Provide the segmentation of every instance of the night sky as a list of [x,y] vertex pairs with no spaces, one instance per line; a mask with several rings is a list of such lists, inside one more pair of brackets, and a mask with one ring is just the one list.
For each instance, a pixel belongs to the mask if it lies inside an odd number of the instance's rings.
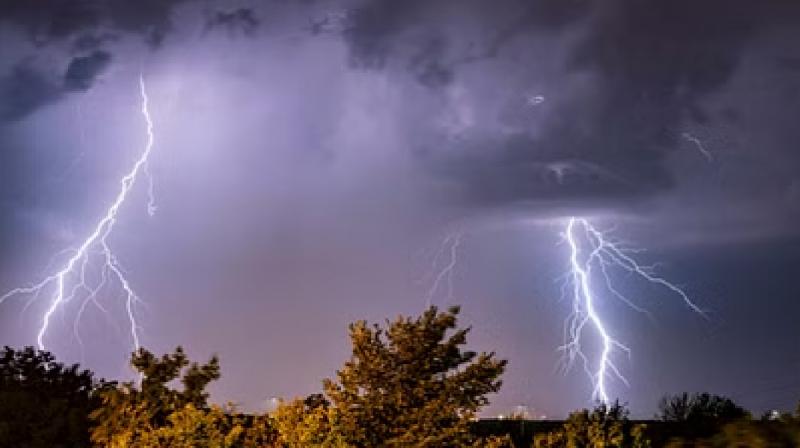
[[[690,390],[726,394],[755,411],[793,408],[800,397],[800,133],[800,3],[790,0],[538,0],[231,1],[153,0],[0,0],[0,293],[45,278],[65,260],[63,250],[80,244],[104,213],[146,141],[138,84],[141,73],[147,84],[156,139],[149,165],[158,212],[147,214],[147,179],[140,178],[121,210],[109,243],[143,302],[138,311],[143,346],[161,353],[182,344],[194,359],[220,355],[223,378],[211,389],[214,400],[239,402],[248,410],[265,410],[271,397],[315,393],[348,355],[347,323],[363,318],[374,321],[423,311],[430,286],[447,261],[446,237],[460,234],[451,298],[442,287],[432,297],[436,305],[461,304],[463,322],[473,327],[469,346],[510,360],[503,387],[486,413],[506,413],[523,404],[536,415],[560,416],[591,403],[592,387],[581,367],[564,373],[559,364],[570,300],[562,298],[562,279],[570,264],[562,235],[567,218],[581,216],[628,245],[646,249],[635,256],[684,289],[709,315],[701,318],[670,292],[616,271],[614,284],[652,316],[633,311],[603,292],[600,310],[617,337],[632,349],[616,362],[631,384],[611,380],[608,388],[639,416],[652,416],[660,395]],[[45,345],[64,361],[80,362],[106,378],[132,378],[126,361],[132,348],[119,289],[111,287],[97,297],[108,313],[90,305],[75,326],[77,302],[66,303],[55,312]],[[33,345],[50,294],[35,300],[22,295],[0,303],[0,345]]]

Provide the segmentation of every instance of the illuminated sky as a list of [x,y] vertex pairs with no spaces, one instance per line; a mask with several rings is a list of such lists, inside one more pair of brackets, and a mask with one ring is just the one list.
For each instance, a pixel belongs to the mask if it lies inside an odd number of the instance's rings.
[[[347,355],[346,324],[359,318],[374,320],[421,311],[435,273],[430,268],[444,238],[460,232],[459,262],[453,270],[454,300],[473,329],[471,345],[511,360],[503,388],[489,412],[506,412],[518,405],[555,416],[586,404],[592,390],[580,368],[563,375],[556,367],[569,300],[562,300],[559,278],[569,267],[569,254],[559,234],[569,216],[579,216],[646,251],[638,257],[687,290],[710,315],[707,321],[688,311],[680,300],[621,275],[618,285],[654,316],[650,319],[609,300],[601,310],[633,353],[619,364],[632,384],[610,383],[610,389],[640,415],[649,416],[662,393],[687,391],[725,393],[756,410],[793,407],[799,396],[800,249],[800,7],[787,0],[555,1],[406,0],[294,1],[91,0],[86,2],[9,0],[0,3],[0,291],[43,277],[54,254],[82,242],[107,208],[146,140],[137,87],[140,72],[147,81],[156,139],[150,163],[158,209],[148,217],[146,184],[138,184],[124,205],[110,242],[146,307],[141,309],[142,345],[160,352],[181,344],[197,359],[219,353],[224,373],[213,395],[258,410],[271,397],[314,393]],[[130,376],[125,360],[131,345],[115,290],[100,298],[111,314],[89,309],[79,325],[82,347],[72,333],[73,308],[56,311],[47,344],[62,360],[81,362],[109,379]],[[33,345],[46,301],[27,303],[24,297],[0,304],[0,344]],[[449,302],[441,290],[434,303]]]

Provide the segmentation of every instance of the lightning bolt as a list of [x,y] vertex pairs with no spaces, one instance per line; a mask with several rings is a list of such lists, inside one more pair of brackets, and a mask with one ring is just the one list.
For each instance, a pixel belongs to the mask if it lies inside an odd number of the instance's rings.
[[708,162],[713,162],[713,156],[711,152],[706,148],[700,139],[687,132],[681,134],[682,138],[694,144],[697,148],[700,153],[705,157]]
[[[141,173],[150,178],[148,212],[151,216],[155,209],[152,182],[152,178],[147,171],[147,165],[155,140],[152,121],[148,107],[148,98],[144,78],[140,74],[139,81],[139,90],[141,98],[141,111],[146,127],[146,143],[143,151],[131,169],[120,181],[120,188],[115,199],[95,226],[91,233],[77,249],[70,250],[71,255],[61,269],[32,285],[13,289],[0,297],[0,304],[13,296],[28,295],[33,300],[52,288],[51,299],[41,319],[41,325],[37,334],[37,343],[40,349],[45,349],[44,339],[49,327],[54,313],[61,306],[73,300],[82,300],[74,325],[75,332],[80,343],[80,338],[77,333],[77,325],[85,309],[90,303],[105,311],[104,307],[97,301],[98,294],[110,281],[116,281],[122,290],[125,299],[124,303],[133,344],[136,349],[140,348],[139,327],[136,320],[135,304],[141,301],[130,284],[108,241],[117,220],[117,215]],[[99,271],[100,281],[92,284],[87,276],[92,260],[98,256],[101,260]]]
[[[679,297],[688,308],[704,317],[704,311],[694,303],[684,290],[654,273],[653,266],[644,266],[633,258],[637,250],[624,246],[593,226],[585,219],[572,217],[568,221],[562,236],[568,245],[570,267],[567,277],[571,286],[572,312],[565,325],[565,344],[559,348],[566,354],[568,368],[580,359],[593,387],[592,398],[606,404],[610,402],[607,381],[611,377],[628,385],[628,382],[614,362],[614,356],[618,351],[630,355],[630,349],[614,337],[613,330],[598,311],[597,304],[602,298],[598,291],[605,291],[636,311],[645,312],[613,286],[610,268],[618,268],[649,283],[659,286]],[[591,329],[599,339],[600,352],[594,367],[582,349],[585,334]],[[602,281],[600,288],[593,282],[598,279]]]
[[442,288],[444,283],[446,287],[446,294],[445,301],[451,301],[454,297],[454,283],[453,275],[459,260],[458,256],[460,247],[462,242],[462,233],[455,233],[447,236],[443,241],[439,249],[434,258],[432,267],[434,271],[438,269],[441,263],[440,260],[446,258],[443,266],[439,269],[437,274],[433,277],[433,281],[426,295],[426,306],[430,306],[438,293]]

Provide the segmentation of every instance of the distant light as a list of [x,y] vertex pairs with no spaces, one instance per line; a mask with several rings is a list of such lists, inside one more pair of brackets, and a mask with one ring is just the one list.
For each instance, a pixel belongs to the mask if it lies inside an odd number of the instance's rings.
[[545,101],[545,97],[541,95],[531,95],[527,96],[526,101],[529,106],[537,106],[541,104]]

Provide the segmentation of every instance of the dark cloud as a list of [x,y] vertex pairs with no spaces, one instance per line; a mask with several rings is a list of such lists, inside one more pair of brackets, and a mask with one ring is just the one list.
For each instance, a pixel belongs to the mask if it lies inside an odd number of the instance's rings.
[[101,2],[90,1],[53,0],[45,2],[32,2],[24,0],[4,0],[0,5],[0,20],[22,27],[27,33],[31,40],[40,44],[46,44],[54,40],[62,39],[79,32],[96,27],[102,22]]
[[[584,0],[541,0],[534,2],[519,2],[515,7],[511,8],[511,17],[495,31],[485,47],[486,55],[492,57],[497,56],[502,47],[517,36],[530,33],[537,33],[557,30],[584,17],[589,10],[591,3]],[[486,14],[497,14],[487,9]]]
[[[621,0],[603,3],[595,12],[589,31],[573,50],[567,72],[589,74],[595,81],[596,94],[587,105],[584,98],[574,102],[560,112],[561,117],[522,158],[529,161],[540,161],[543,151],[553,157],[576,159],[597,165],[625,180],[622,191],[630,193],[648,193],[662,190],[674,184],[664,159],[677,146],[681,127],[688,123],[714,124],[721,118],[703,109],[703,102],[709,95],[724,88],[736,70],[747,42],[766,25],[775,23],[769,17],[787,12],[776,2],[765,2],[754,11],[750,2],[725,0],[652,2]],[[599,185],[589,184],[587,194],[595,193],[607,186],[607,181]],[[521,186],[530,181],[520,177]]]
[[[467,1],[456,4],[451,2],[414,0],[401,2],[380,0],[365,2],[349,12],[343,35],[350,49],[350,60],[354,67],[373,69],[383,69],[391,59],[401,59],[423,85],[438,87],[447,83],[441,81],[451,79],[456,66],[496,57],[504,45],[519,35],[544,32],[560,28],[582,17],[588,10],[589,3],[581,0],[505,1],[500,6],[478,1]],[[480,33],[469,36],[461,36],[456,43],[447,38],[443,26],[450,24],[452,16],[483,20],[486,26]]]
[[74,57],[68,65],[61,81],[55,75],[34,65],[30,60],[23,60],[13,66],[8,74],[0,79],[0,96],[3,100],[0,104],[0,122],[11,122],[24,118],[42,107],[60,100],[65,93],[72,91],[84,91],[90,88],[98,75],[110,64],[112,58],[110,53],[98,50],[86,56]]
[[172,28],[172,11],[177,5],[189,0],[141,0],[137,1],[115,0],[89,0],[83,1],[61,0],[50,0],[46,2],[33,2],[22,0],[4,0],[0,5],[0,22],[4,21],[21,27],[26,31],[33,42],[40,44],[46,44],[73,36],[77,34],[102,28],[112,31],[119,31],[140,34],[152,45],[158,45]]
[[147,43],[154,47],[160,46],[168,34],[173,30],[172,13],[177,6],[188,2],[191,0],[140,0],[136,1],[122,0],[111,0],[106,11],[111,28],[122,31],[142,35]]
[[101,48],[109,42],[117,41],[118,37],[112,33],[106,33],[88,33],[77,36],[74,40],[73,45],[74,50],[78,52],[84,52],[96,50]]
[[582,154],[577,151],[570,151],[568,145],[580,146],[588,143],[580,137],[562,139],[549,146],[524,134],[520,134],[500,140],[488,140],[462,148],[463,154],[452,154],[430,161],[434,170],[444,177],[457,180],[464,199],[482,206],[502,206],[510,203],[532,201],[558,201],[565,204],[577,199],[584,207],[587,201],[631,200],[669,187],[672,181],[664,171],[658,160],[644,154],[634,159],[627,159],[621,154]]
[[389,57],[401,42],[399,39],[402,32],[411,27],[420,20],[420,14],[424,12],[425,1],[413,0],[404,2],[379,1],[373,2],[367,2],[362,6],[350,12],[348,16],[348,25],[344,32],[345,39],[349,46],[351,62],[357,67],[379,69],[384,67]]
[[445,42],[440,38],[434,38],[427,41],[420,49],[420,51],[414,54],[409,61],[408,66],[409,70],[413,73],[418,81],[424,86],[434,88],[445,86],[451,82],[454,76],[452,68],[444,64],[442,60],[445,52]]
[[[702,104],[710,95],[723,89],[736,71],[746,45],[765,28],[788,22],[787,17],[798,17],[798,7],[788,2],[770,1],[754,6],[750,2],[725,0],[652,2],[621,0],[600,3],[580,2],[507,2],[490,10],[474,3],[462,3],[454,13],[442,2],[370,2],[352,12],[345,37],[355,67],[386,70],[397,61],[406,61],[406,67],[424,86],[440,88],[458,80],[465,71],[484,71],[498,83],[502,83],[491,67],[505,64],[522,73],[539,63],[519,50],[526,42],[533,44],[544,34],[569,30],[578,38],[571,40],[558,78],[551,88],[568,91],[567,78],[582,77],[592,86],[587,91],[549,108],[536,135],[519,126],[512,130],[446,144],[452,151],[423,151],[432,167],[460,184],[466,200],[501,204],[522,200],[577,199],[612,201],[651,196],[675,185],[667,156],[679,146],[683,128],[688,124],[713,125],[723,119],[718,112],[706,110]],[[500,121],[523,123],[530,120],[531,109],[510,104],[495,112]],[[457,15],[479,20],[483,32],[466,31]]]
[[89,89],[93,84],[97,76],[104,71],[111,62],[112,57],[111,54],[105,51],[98,50],[88,55],[74,58],[69,64],[64,77],[64,88],[69,91],[84,91]]
[[206,31],[223,28],[230,34],[241,33],[247,36],[253,36],[261,23],[252,9],[244,8],[240,8],[232,11],[218,11],[206,20]]
[[23,118],[37,109],[58,100],[63,93],[61,86],[45,73],[35,67],[28,61],[22,61],[13,66],[10,73],[0,79],[0,121],[13,121]]
[[[0,82],[3,103],[0,107],[0,120],[9,121],[24,117],[40,107],[58,100],[63,92],[88,90],[96,77],[111,63],[112,55],[104,46],[126,34],[140,36],[152,48],[158,47],[173,28],[172,15],[175,7],[190,0],[87,0],[83,1],[55,0],[44,2],[33,2],[22,0],[5,0],[0,3],[0,25],[11,25],[23,30],[27,39],[38,47],[65,41],[72,41],[71,50],[80,53],[92,51],[90,55],[73,57],[66,70],[63,87],[52,83],[42,69],[33,70],[27,61],[29,57],[24,55]],[[61,68],[51,67],[53,73],[59,72]]]

